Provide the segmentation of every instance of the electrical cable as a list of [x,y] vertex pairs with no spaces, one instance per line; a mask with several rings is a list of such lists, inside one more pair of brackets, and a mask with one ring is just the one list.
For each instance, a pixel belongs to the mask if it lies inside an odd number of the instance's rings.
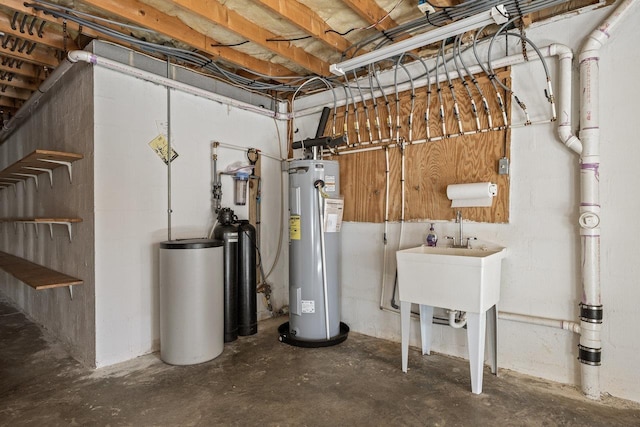
[[454,116],[458,124],[458,131],[459,135],[463,135],[464,133],[456,95],[452,81],[449,73],[447,67],[447,61],[445,55],[445,49],[446,41],[443,39],[441,49],[443,60],[443,66],[445,74],[447,78],[448,84],[449,89],[452,96]]
[[446,126],[442,93],[441,86],[439,80],[439,72],[440,64],[439,66],[440,56],[440,50],[436,56],[435,77],[435,81],[438,99],[439,101],[439,118],[440,116],[442,134],[444,138],[448,137]]
[[354,77],[363,107],[363,111],[365,115],[365,127],[369,137],[368,144],[373,143],[373,137],[371,127],[371,123],[370,121],[368,107],[361,87],[359,81],[358,77],[355,71],[353,71]]
[[382,143],[382,133],[379,115],[379,111],[377,99],[374,92],[373,81],[373,75],[374,71],[373,69],[373,65],[369,65],[369,71],[367,74],[369,82],[369,88],[371,93],[371,97],[373,104],[375,119],[374,125],[377,131],[378,137],[378,141]]
[[456,49],[460,40],[462,37],[462,35],[458,35],[454,41],[453,46],[453,58],[455,67],[457,72],[469,98],[471,106],[472,114],[475,120],[476,124],[476,131],[480,132],[481,127],[478,113],[476,104],[471,90],[469,86],[465,75],[461,69],[458,60],[460,54],[459,51],[456,55]]
[[481,60],[477,51],[477,37],[487,26],[483,26],[474,36],[473,41],[473,52],[476,58],[477,62],[480,67],[488,77],[490,82],[494,89],[499,107],[502,114],[503,122],[503,126],[508,126],[508,122],[504,103],[502,97],[495,81],[495,75],[492,75],[489,71],[483,64]]
[[461,50],[460,50],[462,38],[460,37],[458,40],[458,57],[465,70],[466,74],[470,76],[471,81],[481,97],[482,104],[488,121],[488,127],[489,129],[493,128],[493,122],[491,112],[487,98],[485,96],[483,91],[473,73],[471,73],[465,61],[461,54]]
[[426,140],[430,140],[430,127],[429,123],[430,115],[431,93],[432,95],[431,86],[431,82],[430,71],[425,61],[420,57],[412,53],[406,54],[414,59],[419,60],[425,69],[425,74],[427,81],[426,87],[427,88],[424,119],[425,123],[425,136]]

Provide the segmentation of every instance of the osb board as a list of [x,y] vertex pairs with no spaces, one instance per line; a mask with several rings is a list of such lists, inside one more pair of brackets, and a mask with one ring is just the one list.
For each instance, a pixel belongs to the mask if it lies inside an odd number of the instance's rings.
[[[429,127],[431,140],[423,143],[426,138],[425,112],[426,108],[427,87],[416,90],[411,139],[408,122],[411,108],[411,91],[400,93],[400,137],[405,139],[405,220],[449,220],[455,218],[455,212],[446,196],[446,186],[451,184],[489,181],[498,184],[498,193],[490,208],[461,208],[466,219],[481,222],[504,223],[509,221],[509,175],[498,175],[498,160],[504,156],[509,157],[510,130],[503,128],[509,124],[510,98],[504,90],[500,90],[507,114],[506,124],[498,106],[496,91],[487,78],[477,80],[489,104],[493,127],[501,127],[502,129],[457,136],[458,124],[453,112],[453,100],[448,84],[441,84],[447,138],[444,136],[439,112],[440,106],[436,86],[432,84]],[[372,128],[373,142],[369,141],[365,110],[362,103],[358,103],[358,115],[360,144],[356,138],[354,106],[349,107],[348,128],[351,147],[330,158],[340,161],[341,170],[341,192],[345,199],[344,219],[348,221],[367,222],[384,222],[386,149],[389,155],[389,221],[401,220],[401,149],[396,144],[396,100],[393,94],[388,97],[393,126],[390,142],[385,100],[381,98],[377,100],[382,124],[382,142],[378,138],[378,131],[374,128],[375,114],[372,101],[367,102],[367,111]],[[476,124],[468,94],[460,82],[456,80],[453,84],[457,100],[463,132],[476,131]],[[472,94],[477,107],[481,129],[487,129],[489,120],[483,109],[480,94],[472,87]],[[337,110],[336,127],[339,134],[344,128],[344,107]],[[509,69],[500,70],[498,77],[509,86]],[[374,147],[382,148],[374,151],[348,153],[347,151]],[[331,135],[333,126],[330,119],[324,135]]]

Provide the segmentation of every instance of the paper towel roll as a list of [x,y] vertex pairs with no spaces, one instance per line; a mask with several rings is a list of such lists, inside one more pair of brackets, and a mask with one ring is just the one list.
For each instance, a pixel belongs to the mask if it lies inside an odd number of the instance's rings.
[[452,202],[451,207],[491,207],[493,197],[497,195],[497,185],[490,182],[481,182],[479,183],[455,184],[447,185],[447,196]]

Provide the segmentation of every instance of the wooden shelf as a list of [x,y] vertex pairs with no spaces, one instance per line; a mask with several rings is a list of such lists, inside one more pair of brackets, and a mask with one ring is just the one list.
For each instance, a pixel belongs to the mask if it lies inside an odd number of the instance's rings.
[[11,218],[0,218],[0,223],[12,223],[16,224],[20,223],[25,224],[33,224],[37,227],[35,229],[37,237],[38,231],[37,224],[45,224],[49,226],[50,234],[53,240],[53,225],[59,224],[60,225],[66,225],[68,232],[70,242],[72,239],[72,231],[71,226],[72,224],[82,222],[82,218],[42,218],[38,217],[24,218],[18,218],[15,217]]
[[0,252],[0,267],[2,269],[27,285],[37,290],[41,290],[62,287],[68,287],[72,297],[72,286],[84,284],[82,280],[67,275],[4,252]]
[[59,167],[66,166],[68,171],[70,182],[72,179],[72,163],[83,158],[83,155],[74,153],[45,150],[36,150],[9,166],[0,172],[0,189],[5,187],[14,186],[18,182],[25,181],[30,178],[34,179],[37,189],[38,187],[38,174],[47,173],[49,177],[50,185],[53,186],[53,177],[52,171]]

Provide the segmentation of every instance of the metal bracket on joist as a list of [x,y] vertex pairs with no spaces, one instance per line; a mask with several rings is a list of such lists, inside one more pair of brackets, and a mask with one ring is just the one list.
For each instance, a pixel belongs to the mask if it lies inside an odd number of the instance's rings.
[[49,225],[51,239],[53,240],[53,225],[55,224],[66,225],[69,237],[69,241],[72,242],[72,224],[71,222],[63,221],[57,222],[59,221],[54,221],[46,223]]
[[14,195],[17,195],[16,183],[21,181],[23,180],[11,178],[6,178],[5,176],[4,180],[11,181],[16,181],[14,182],[8,182],[4,181],[3,184],[11,185],[13,187],[14,191]]
[[35,183],[36,190],[37,192],[39,187],[37,175],[33,174],[19,173],[15,172],[17,173],[11,173],[12,175],[19,176],[23,176],[29,178],[33,178]]
[[25,166],[21,168],[23,169],[27,169],[41,172],[45,172],[48,173],[50,183],[50,187],[53,188],[53,180],[52,176],[53,172],[51,169],[43,168],[32,167],[28,166]]
[[48,159],[38,159],[38,161],[48,162],[50,163],[62,165],[66,166],[68,171],[70,182],[72,182],[72,166],[71,162],[65,161],[56,160]]

